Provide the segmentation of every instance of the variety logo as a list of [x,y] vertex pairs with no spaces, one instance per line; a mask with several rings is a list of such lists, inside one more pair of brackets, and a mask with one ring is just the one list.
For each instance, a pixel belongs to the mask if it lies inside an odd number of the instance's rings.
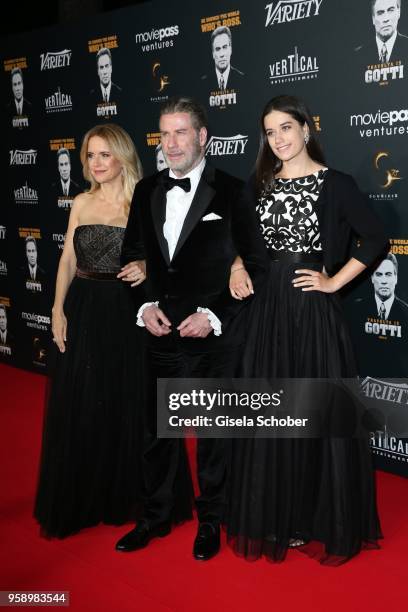
[[0,240],[6,238],[6,226],[0,225]]
[[404,383],[394,383],[394,381],[384,380],[371,377],[366,377],[361,384],[362,391],[365,397],[369,398],[408,406],[408,385]]
[[28,150],[9,150],[10,156],[10,165],[35,165],[37,156],[37,150],[32,149]]
[[172,47],[174,44],[173,37],[179,36],[180,29],[178,25],[174,25],[156,29],[149,31],[135,34],[135,42],[142,45],[142,51],[145,52],[162,49],[166,47]]
[[41,64],[41,71],[58,68],[70,66],[70,64],[72,53],[71,49],[67,49],[57,52],[49,52],[40,54]]
[[212,136],[208,142],[206,148],[206,155],[214,156],[233,155],[243,155],[248,141],[248,136],[239,134],[234,136],[224,137]]
[[38,204],[38,194],[37,190],[28,186],[27,181],[26,184],[19,188],[14,189],[14,199],[16,204]]
[[271,26],[277,23],[279,24],[307,18],[319,15],[319,11],[323,0],[278,0],[277,2],[273,2],[264,6],[267,13],[265,27]]
[[350,116],[350,126],[359,128],[360,138],[397,135],[404,135],[408,134],[408,126],[406,125],[408,121],[408,109],[395,110],[389,111],[383,111],[380,109],[375,113],[356,114]]
[[7,265],[5,261],[0,260],[0,276],[6,276],[7,274]]
[[303,55],[299,54],[298,47],[295,47],[294,52],[286,57],[269,65],[269,76],[271,84],[283,83],[304,80],[315,79],[318,75],[319,69],[316,57]]
[[72,111],[72,99],[70,94],[66,94],[61,92],[60,87],[58,87],[58,90],[53,94],[46,98],[45,99],[45,108],[47,113],[51,113],[68,111]]

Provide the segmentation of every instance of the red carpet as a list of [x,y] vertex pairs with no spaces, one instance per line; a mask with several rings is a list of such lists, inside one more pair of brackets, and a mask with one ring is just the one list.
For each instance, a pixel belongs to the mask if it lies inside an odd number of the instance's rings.
[[268,610],[328,612],[405,612],[408,607],[405,589],[408,577],[407,564],[408,536],[408,480],[381,472],[377,473],[380,514],[385,537],[381,550],[367,551],[343,566],[335,568],[323,567],[297,551],[291,551],[283,564],[271,564],[264,560],[252,564],[235,557],[223,544],[221,554],[207,563],[194,562],[191,553],[196,524],[191,522],[175,529],[167,538],[153,540],[146,550],[121,555],[114,550],[114,543],[128,528],[101,525],[64,540],[46,540],[39,537],[38,528],[31,516],[41,438],[44,384],[44,377],[0,364],[1,403],[0,464],[1,483],[0,496],[0,590],[61,590],[70,592],[70,611],[211,612],[251,610]]

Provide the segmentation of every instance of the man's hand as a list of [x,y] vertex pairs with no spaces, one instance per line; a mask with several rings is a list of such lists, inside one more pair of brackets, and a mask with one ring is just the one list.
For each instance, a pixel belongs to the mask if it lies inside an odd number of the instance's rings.
[[208,336],[213,329],[208,319],[207,314],[203,313],[194,313],[185,319],[177,328],[180,332],[180,337],[204,338]]
[[171,331],[171,322],[167,318],[163,312],[157,305],[152,305],[144,309],[142,316],[143,321],[147,330],[153,335],[160,337],[161,336],[168,335]]

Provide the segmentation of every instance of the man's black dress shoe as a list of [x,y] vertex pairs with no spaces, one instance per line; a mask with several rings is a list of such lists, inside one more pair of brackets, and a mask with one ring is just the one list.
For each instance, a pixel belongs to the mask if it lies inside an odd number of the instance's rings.
[[129,532],[118,541],[115,548],[121,552],[129,552],[141,549],[147,546],[151,539],[155,537],[163,537],[169,534],[171,530],[171,526],[168,522],[153,526],[150,525],[149,522],[145,520],[140,520],[135,528]]
[[194,542],[193,555],[196,560],[207,560],[213,557],[219,552],[220,544],[220,526],[209,522],[204,522],[199,524],[197,535]]

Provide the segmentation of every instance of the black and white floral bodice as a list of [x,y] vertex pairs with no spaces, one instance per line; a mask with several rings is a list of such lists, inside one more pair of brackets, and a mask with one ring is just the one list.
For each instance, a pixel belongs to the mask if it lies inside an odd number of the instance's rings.
[[304,177],[293,179],[285,179],[279,178],[275,179],[270,188],[263,191],[258,201],[256,208],[259,216],[261,229],[267,248],[279,251],[299,252],[308,253],[322,250],[318,220],[315,209],[315,204],[319,196],[327,170],[326,168]]

